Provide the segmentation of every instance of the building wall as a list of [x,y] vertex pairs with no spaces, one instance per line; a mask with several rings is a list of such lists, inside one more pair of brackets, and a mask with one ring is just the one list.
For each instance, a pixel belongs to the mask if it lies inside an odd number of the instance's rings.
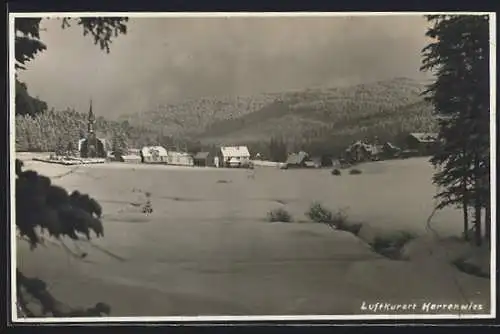
[[194,166],[194,161],[193,157],[187,154],[184,154],[176,152],[169,152],[168,155],[167,159],[167,163],[172,165],[189,166]]
[[195,166],[199,166],[202,167],[207,166],[207,159],[194,159],[193,161]]
[[199,166],[214,166],[214,159],[213,157],[209,155],[206,159],[195,159],[193,158],[194,165]]
[[121,157],[123,161],[123,162],[128,163],[141,163],[141,159],[140,156],[132,156],[134,157],[128,156],[123,156]]
[[145,155],[144,158],[144,163],[167,163],[167,156],[155,156],[157,157],[150,155]]

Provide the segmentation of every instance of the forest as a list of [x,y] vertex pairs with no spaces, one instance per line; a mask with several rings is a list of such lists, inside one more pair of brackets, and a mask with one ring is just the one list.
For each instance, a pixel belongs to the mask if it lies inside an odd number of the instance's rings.
[[[403,139],[409,132],[434,132],[437,126],[431,105],[422,98],[423,85],[413,80],[404,78],[395,79],[343,88],[315,89],[257,96],[253,99],[246,97],[227,99],[205,98],[188,101],[177,106],[161,106],[156,110],[129,116],[125,115],[116,120],[97,117],[95,127],[98,137],[106,139],[107,150],[116,150],[119,141],[120,151],[130,148],[139,148],[149,145],[156,145],[194,152],[202,150],[214,151],[218,145],[247,145],[253,154],[259,153],[267,159],[284,162],[288,153],[304,150],[313,155],[335,157],[354,141],[362,139],[370,140],[376,137],[383,142],[389,141],[397,145],[404,145]],[[87,113],[70,109],[59,111],[52,109],[39,112],[16,113],[16,151],[54,152],[62,146],[77,147],[78,140],[85,137],[87,129]],[[25,94],[18,100],[23,101],[29,95],[24,85],[18,94]],[[35,105],[47,109],[46,103],[34,98]]]
[[[314,155],[336,156],[355,140],[377,138],[382,141],[390,141],[397,145],[404,145],[403,137],[410,132],[434,132],[437,126],[430,103],[424,101],[421,95],[424,85],[405,77],[395,79],[343,88],[314,89],[278,94],[265,94],[254,97],[237,97],[229,99],[205,98],[187,101],[176,106],[170,105],[160,106],[157,110],[130,115],[125,115],[116,120],[97,117],[95,126],[98,136],[105,139],[110,150],[117,141],[130,148],[138,148],[148,145],[158,145],[194,152],[205,150],[213,151],[217,145],[247,145],[253,154],[258,152],[268,159],[280,161],[286,159],[286,153],[304,150]],[[60,111],[52,109],[39,113],[19,113],[16,117],[16,151],[54,151],[62,144],[77,148],[77,142],[86,135],[87,113],[69,109]],[[27,91],[20,91],[28,96]]]
[[[50,152],[55,151],[62,141],[66,147],[69,145],[76,147],[79,139],[85,138],[87,131],[87,120],[88,114],[70,109],[59,111],[52,109],[33,116],[27,115],[17,115],[15,120],[16,132],[16,151],[21,152],[25,151],[34,152]],[[101,116],[96,118],[95,128],[98,137],[106,139],[107,149],[112,149],[112,144],[118,139],[124,138],[128,147],[132,148],[159,144],[167,146],[171,146],[176,144],[175,140],[171,137],[161,134],[161,132],[152,130],[146,127],[132,126],[126,121],[118,121],[108,120]]]

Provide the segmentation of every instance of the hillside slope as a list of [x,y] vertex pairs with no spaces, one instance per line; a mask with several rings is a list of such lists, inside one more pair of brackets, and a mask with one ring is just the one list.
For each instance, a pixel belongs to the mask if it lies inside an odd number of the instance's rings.
[[[431,106],[420,96],[424,85],[411,79],[397,78],[391,80],[340,88],[311,89],[291,92],[264,94],[246,97],[220,98],[205,98],[187,101],[177,105],[164,105],[155,110],[121,117],[118,121],[107,120],[101,117],[97,119],[96,129],[110,142],[117,131],[125,135],[131,148],[150,144],[191,146],[193,151],[209,146],[224,144],[239,144],[248,145],[252,151],[267,152],[271,138],[282,138],[287,144],[289,151],[303,149],[315,154],[336,154],[356,139],[378,136],[382,140],[398,141],[404,133],[436,130]],[[53,149],[61,136],[66,141],[75,141],[86,132],[86,114],[73,111],[54,111],[50,110],[35,117],[16,116],[16,146],[18,150],[40,151]]]
[[409,79],[400,78],[392,80],[338,89],[310,90],[284,94],[279,101],[274,101],[258,111],[235,118],[216,122],[210,126],[199,136],[206,141],[217,142],[230,142],[235,140],[252,141],[266,140],[271,134],[294,140],[299,140],[304,137],[311,139],[319,139],[327,135],[357,134],[364,132],[371,133],[377,128],[387,130],[387,135],[394,135],[400,132],[432,130],[434,126],[432,119],[432,109],[420,96],[423,86],[416,82]]
[[238,118],[262,109],[276,98],[274,94],[263,94],[258,96],[244,97],[218,98],[204,98],[189,100],[176,104],[167,104],[161,105],[156,109],[130,115],[125,115],[120,117],[121,121],[127,120],[132,124],[140,125],[146,128],[160,131],[166,135],[177,137],[193,136],[202,132],[211,124],[218,121]]
[[422,83],[408,78],[395,78],[390,80],[339,88],[310,89],[299,91],[257,95],[259,96],[218,99],[208,98],[188,101],[182,104],[161,106],[156,110],[132,116],[123,116],[133,124],[141,124],[149,128],[155,128],[170,136],[196,139],[206,144],[251,144],[267,142],[273,137],[282,137],[292,146],[312,148],[311,146],[344,146],[362,136],[377,136],[384,140],[396,140],[401,133],[413,131],[433,131],[435,127],[431,106],[424,101],[420,94],[424,87]]

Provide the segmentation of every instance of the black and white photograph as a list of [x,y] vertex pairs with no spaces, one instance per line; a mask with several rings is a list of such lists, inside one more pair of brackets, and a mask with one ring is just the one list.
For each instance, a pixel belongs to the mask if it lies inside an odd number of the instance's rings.
[[11,196],[11,320],[15,323],[253,320],[487,319],[496,317],[496,156],[496,17],[494,13],[459,12],[225,13],[62,12],[58,13],[9,13]]

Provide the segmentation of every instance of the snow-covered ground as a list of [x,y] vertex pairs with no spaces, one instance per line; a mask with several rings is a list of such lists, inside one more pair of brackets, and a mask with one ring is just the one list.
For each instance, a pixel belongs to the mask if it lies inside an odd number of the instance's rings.
[[[79,243],[89,254],[85,260],[76,260],[52,244],[30,252],[22,241],[18,248],[18,264],[26,274],[45,278],[52,291],[62,300],[73,305],[92,305],[99,301],[110,303],[114,316],[342,314],[371,313],[361,308],[364,303],[389,302],[402,304],[427,302],[438,303],[483,304],[483,313],[489,313],[490,280],[461,273],[448,262],[464,246],[437,241],[461,234],[461,211],[451,209],[438,212],[432,221],[433,234],[426,228],[426,221],[433,209],[435,189],[431,183],[432,169],[425,158],[365,164],[359,167],[364,174],[332,176],[329,170],[281,170],[273,168],[256,168],[251,179],[246,170],[174,167],[144,165],[110,164],[69,167],[29,161],[29,155],[24,165],[54,178],[53,182],[70,190],[77,189],[98,199],[104,209],[105,238],[91,242],[116,256],[110,255],[85,242]],[[365,242],[346,232],[335,231],[323,225],[307,222],[304,214],[314,200],[333,210],[346,209],[350,220],[368,224],[380,234],[398,230],[411,231],[421,236],[405,250],[411,261],[392,261],[375,254]],[[290,212],[296,223],[270,223],[265,221],[267,212],[280,206]],[[141,213],[139,205],[145,202],[145,192],[150,192],[154,212],[148,216]],[[409,313],[423,313],[419,308]]]

